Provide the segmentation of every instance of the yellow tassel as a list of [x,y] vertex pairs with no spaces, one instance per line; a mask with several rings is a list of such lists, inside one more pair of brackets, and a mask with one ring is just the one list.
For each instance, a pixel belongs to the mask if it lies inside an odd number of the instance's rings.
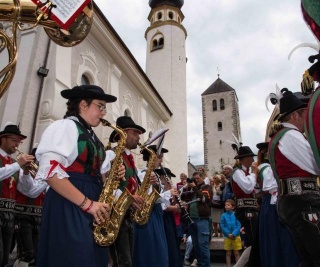
[[269,135],[270,138],[275,134],[282,128],[284,127],[281,123],[280,121],[276,120],[275,120],[271,126],[270,128]]

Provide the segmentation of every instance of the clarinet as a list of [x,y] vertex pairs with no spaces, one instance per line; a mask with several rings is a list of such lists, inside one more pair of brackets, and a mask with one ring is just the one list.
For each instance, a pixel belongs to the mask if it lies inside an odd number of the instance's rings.
[[[175,197],[177,200],[179,207],[181,211],[181,216],[182,220],[186,222],[188,225],[189,226],[193,224],[195,224],[194,223],[185,207],[182,205],[181,201],[180,196],[175,196]],[[174,186],[171,180],[168,176],[164,168],[160,165],[160,166],[163,171],[164,172],[166,181],[170,184],[173,189],[174,187]]]

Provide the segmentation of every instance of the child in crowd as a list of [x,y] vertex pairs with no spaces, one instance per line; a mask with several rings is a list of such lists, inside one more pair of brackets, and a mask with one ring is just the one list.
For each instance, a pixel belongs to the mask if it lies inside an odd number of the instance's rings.
[[220,222],[220,228],[222,231],[224,238],[224,248],[226,251],[226,265],[227,267],[231,267],[231,256],[232,250],[234,251],[235,261],[237,262],[240,256],[239,252],[242,248],[240,233],[241,224],[240,223],[236,218],[234,214],[235,204],[234,200],[229,199],[225,201],[225,208],[226,212],[222,214]]

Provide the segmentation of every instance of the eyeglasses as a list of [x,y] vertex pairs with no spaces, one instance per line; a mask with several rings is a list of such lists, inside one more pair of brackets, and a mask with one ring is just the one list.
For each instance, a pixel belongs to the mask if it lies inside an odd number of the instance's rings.
[[98,107],[101,113],[102,112],[106,112],[106,106],[100,105],[93,102],[91,103],[95,105],[97,106],[98,106]]

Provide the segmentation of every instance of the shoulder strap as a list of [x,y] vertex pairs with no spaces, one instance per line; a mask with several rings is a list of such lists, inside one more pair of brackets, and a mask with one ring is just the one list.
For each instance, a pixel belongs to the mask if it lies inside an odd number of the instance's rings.
[[276,177],[277,183],[279,183],[279,177],[276,170],[275,157],[275,151],[277,143],[278,143],[281,138],[287,131],[292,130],[294,130],[291,128],[282,128],[282,129],[278,131],[272,139],[269,144],[268,155],[269,160],[271,168],[272,168],[275,179]]
[[260,171],[259,172],[259,177],[261,180],[262,182],[263,180],[263,175],[262,175],[264,170],[268,167],[267,165],[263,167],[262,167]]
[[[305,126],[305,131],[307,139],[309,142],[316,162],[319,167],[320,165],[320,151],[318,146],[317,141],[314,124],[314,109],[317,108],[318,104],[316,105],[318,98],[319,98],[320,90],[316,90],[312,96],[311,97],[309,103],[308,111]],[[316,127],[318,126],[316,123]],[[316,112],[318,111],[317,109]]]

